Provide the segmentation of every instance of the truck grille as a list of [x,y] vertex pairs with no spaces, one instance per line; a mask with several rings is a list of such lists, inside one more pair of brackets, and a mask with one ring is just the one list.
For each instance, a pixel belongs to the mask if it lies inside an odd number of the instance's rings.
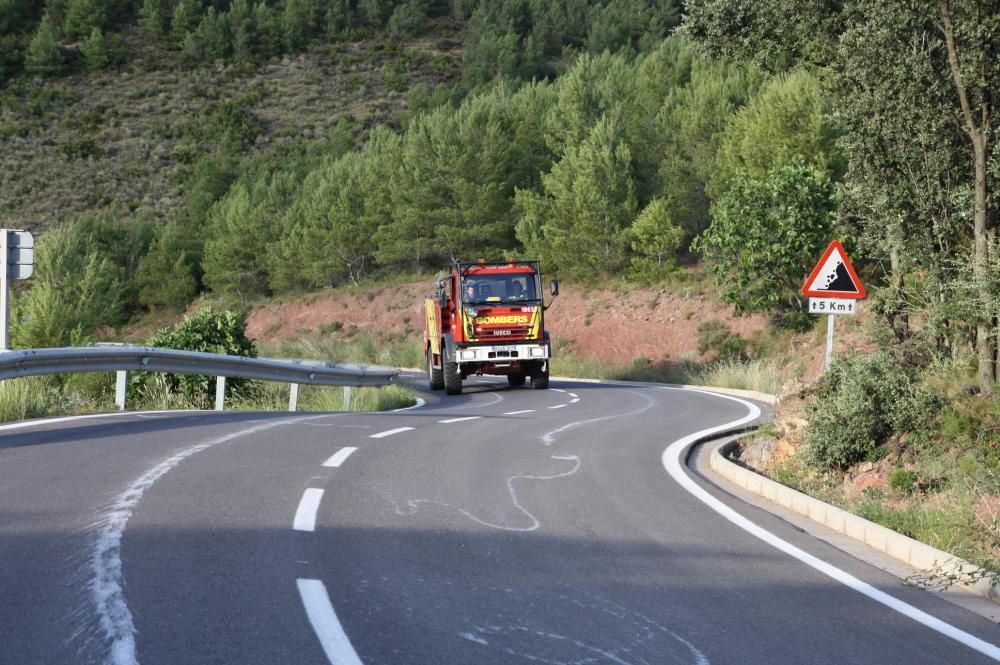
[[518,358],[520,354],[516,351],[492,351],[488,353],[488,359],[507,358]]

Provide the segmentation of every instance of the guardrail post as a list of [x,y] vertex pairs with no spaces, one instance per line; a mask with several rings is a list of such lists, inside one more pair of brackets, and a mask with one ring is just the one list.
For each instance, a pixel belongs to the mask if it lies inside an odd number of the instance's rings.
[[224,411],[225,387],[226,378],[223,376],[218,376],[216,383],[216,390],[215,411]]
[[343,391],[343,411],[351,411],[351,394],[352,390],[351,386],[344,386]]
[[298,387],[299,387],[297,383],[290,383],[290,391],[288,411],[293,412],[297,411]]
[[115,403],[119,411],[124,411],[126,404],[127,371],[123,370],[118,370],[116,373]]

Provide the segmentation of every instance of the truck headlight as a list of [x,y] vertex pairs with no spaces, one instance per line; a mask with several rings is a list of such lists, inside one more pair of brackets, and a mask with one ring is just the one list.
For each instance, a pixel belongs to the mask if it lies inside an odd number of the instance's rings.
[[545,357],[545,347],[532,347],[530,350],[530,357]]
[[475,360],[476,356],[476,352],[473,350],[463,350],[459,353],[462,360]]

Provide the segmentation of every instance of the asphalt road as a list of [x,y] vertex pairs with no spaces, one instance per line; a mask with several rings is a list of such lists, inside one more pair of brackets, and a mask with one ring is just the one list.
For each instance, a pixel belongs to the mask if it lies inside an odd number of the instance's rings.
[[[695,432],[752,417],[746,403],[698,392],[553,381],[553,390],[536,392],[485,381],[469,383],[464,395],[427,394],[423,408],[384,414],[130,414],[0,429],[0,665],[101,663],[126,664],[552,664],[776,663],[967,664],[995,662],[1000,627],[926,592],[904,587],[897,580],[696,478],[681,485],[665,468],[667,446]],[[804,563],[720,514],[725,507],[820,563]],[[886,595],[887,602],[858,591],[823,566]]]

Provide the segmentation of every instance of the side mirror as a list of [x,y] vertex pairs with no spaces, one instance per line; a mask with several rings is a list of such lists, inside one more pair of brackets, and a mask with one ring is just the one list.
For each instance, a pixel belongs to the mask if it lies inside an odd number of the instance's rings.
[[438,304],[440,308],[446,307],[448,302],[448,294],[446,290],[442,289],[438,293]]
[[556,297],[559,293],[559,285],[558,280],[554,279],[549,282],[550,293],[552,297]]

